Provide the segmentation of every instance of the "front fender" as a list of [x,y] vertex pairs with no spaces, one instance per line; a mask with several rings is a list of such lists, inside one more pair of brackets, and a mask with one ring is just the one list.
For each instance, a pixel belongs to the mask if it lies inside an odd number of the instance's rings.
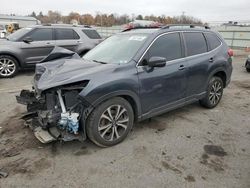
[[85,99],[87,101],[93,106],[95,107],[99,105],[100,103],[113,97],[120,96],[127,96],[131,98],[133,100],[137,107],[137,113],[139,117],[141,113],[141,106],[139,98],[139,88],[137,72],[133,63],[130,65],[125,65],[123,68],[122,66],[114,70],[109,73],[102,74],[102,73],[91,78],[87,86],[81,91],[79,95]]
[[128,96],[133,99],[134,103],[135,102],[138,115],[139,116],[141,116],[141,106],[139,98],[137,94],[131,91],[127,90],[119,90],[121,91],[117,91],[106,94],[103,96],[99,98],[91,104],[95,107],[99,105],[101,103],[111,98],[119,96]]
[[23,60],[20,54],[21,54],[21,51],[17,49],[15,49],[16,51],[13,50],[13,48],[9,47],[6,47],[0,50],[0,55],[4,54],[5,55],[9,55],[15,57],[18,62],[21,67],[23,63]]

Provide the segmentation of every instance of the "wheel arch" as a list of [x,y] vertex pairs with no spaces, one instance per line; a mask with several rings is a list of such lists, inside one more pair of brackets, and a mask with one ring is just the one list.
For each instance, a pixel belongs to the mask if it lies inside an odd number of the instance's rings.
[[115,97],[121,97],[125,99],[125,100],[129,102],[129,103],[132,107],[134,112],[135,121],[138,121],[140,119],[141,113],[141,107],[139,98],[134,92],[130,91],[117,91],[105,95],[93,102],[92,104],[94,108],[103,102]]
[[20,68],[21,66],[21,59],[16,55],[10,52],[0,52],[0,56],[5,55],[13,57],[17,62]]
[[210,75],[207,82],[208,84],[209,82],[212,77],[216,76],[221,78],[223,82],[223,87],[225,88],[227,84],[227,75],[226,71],[222,68],[217,68],[219,69],[215,69]]
[[223,87],[225,88],[226,87],[226,83],[227,77],[225,72],[223,71],[219,71],[217,72],[212,76],[216,76],[221,78],[223,82]]

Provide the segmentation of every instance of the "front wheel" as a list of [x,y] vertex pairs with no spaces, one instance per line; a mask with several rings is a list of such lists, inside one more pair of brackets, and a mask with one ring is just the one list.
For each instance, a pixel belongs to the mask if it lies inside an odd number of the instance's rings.
[[17,73],[19,68],[18,63],[15,58],[11,57],[13,56],[5,55],[0,55],[0,77],[5,78],[9,78],[14,77]]
[[222,78],[214,76],[216,77],[212,77],[208,85],[206,96],[201,100],[200,99],[200,104],[205,107],[208,108],[213,108],[217,106],[221,99],[223,94],[223,83]]
[[134,113],[132,108],[129,102],[124,99],[120,97],[116,97],[102,103],[94,109],[87,121],[87,134],[90,140],[99,146],[103,147],[107,147],[115,145],[123,141],[127,136],[133,126],[134,120]]
[[249,72],[250,72],[250,68],[246,68],[246,71]]

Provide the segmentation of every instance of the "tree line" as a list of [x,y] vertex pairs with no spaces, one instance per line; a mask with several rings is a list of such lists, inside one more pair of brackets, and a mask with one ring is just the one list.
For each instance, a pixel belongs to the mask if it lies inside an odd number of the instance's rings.
[[151,15],[145,15],[147,16],[139,15],[135,16],[135,15],[130,16],[126,14],[121,15],[115,14],[117,13],[107,14],[97,13],[97,14],[93,16],[92,14],[80,14],[76,12],[72,12],[65,16],[60,13],[61,12],[55,11],[51,11],[51,10],[44,14],[40,11],[38,15],[34,12],[33,12],[28,16],[30,16],[34,17],[41,21],[42,24],[46,24],[49,23],[54,24],[58,23],[71,24],[77,22],[78,24],[85,25],[107,26],[120,25],[126,24],[132,21],[137,20],[148,20],[158,22],[164,24],[203,24],[201,20],[193,17],[191,16],[182,15],[178,16],[172,16],[174,17],[163,15],[159,16]]

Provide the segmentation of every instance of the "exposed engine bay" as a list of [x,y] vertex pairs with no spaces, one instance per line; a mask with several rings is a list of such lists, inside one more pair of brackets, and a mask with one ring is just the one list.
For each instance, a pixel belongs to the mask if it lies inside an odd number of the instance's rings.
[[[36,137],[38,139],[43,143],[47,143],[56,140],[69,141],[77,139],[82,140],[86,140],[86,134],[84,130],[84,125],[88,112],[91,107],[91,105],[78,94],[85,88],[89,81],[81,81],[60,85],[43,90],[39,88],[38,84],[42,83],[40,80],[45,71],[52,72],[49,68],[54,66],[52,65],[59,66],[53,60],[59,59],[61,65],[64,59],[79,59],[78,55],[64,49],[56,47],[52,53],[47,57],[45,59],[45,63],[42,62],[36,66],[36,73],[34,77],[34,85],[32,90],[22,90],[19,96],[16,96],[17,102],[27,106],[27,113],[22,118],[26,120],[26,124],[33,130]],[[53,85],[56,82],[52,81]]]
[[56,140],[70,141],[75,139],[84,140],[86,137],[82,128],[84,121],[80,122],[84,112],[89,106],[78,94],[84,88],[84,83],[79,85],[67,86],[46,91],[46,92],[39,97],[34,91],[22,90],[20,96],[17,96],[17,101],[22,104],[27,105],[27,114],[24,115],[23,118],[35,133],[35,135],[41,142],[46,143]]

